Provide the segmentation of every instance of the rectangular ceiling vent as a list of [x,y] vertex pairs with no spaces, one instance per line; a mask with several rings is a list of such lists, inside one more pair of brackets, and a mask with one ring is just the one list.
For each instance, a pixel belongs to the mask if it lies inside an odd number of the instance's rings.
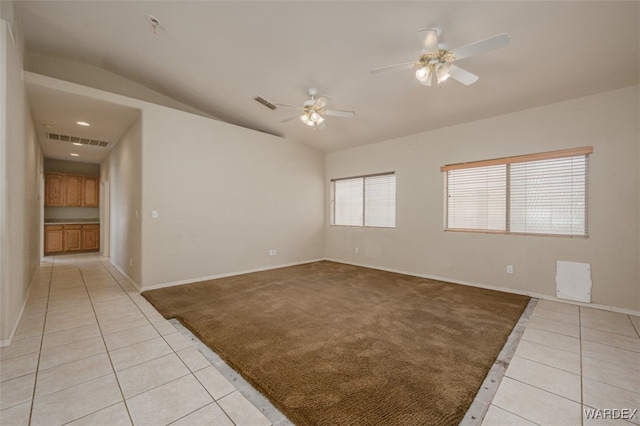
[[274,110],[277,108],[274,104],[259,96],[257,96],[253,99],[255,100],[266,107],[272,110]]
[[48,139],[55,140],[72,143],[98,147],[102,147],[106,148],[109,146],[109,142],[92,139],[76,137],[65,135],[56,134],[47,132],[46,134]]

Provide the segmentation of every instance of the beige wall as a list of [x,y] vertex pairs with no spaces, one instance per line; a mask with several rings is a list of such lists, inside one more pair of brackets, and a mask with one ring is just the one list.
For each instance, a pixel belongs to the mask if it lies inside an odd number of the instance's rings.
[[111,262],[131,279],[137,283],[141,283],[141,244],[141,209],[142,191],[141,187],[142,171],[141,167],[142,163],[142,117],[140,117],[125,133],[103,164],[103,175],[100,181],[108,181],[108,207],[103,204],[103,208],[108,208],[108,218],[102,218],[103,227],[107,221],[108,234],[103,235],[108,238],[108,256]]
[[[241,272],[323,258],[324,155],[296,142],[170,109],[150,106],[144,112],[143,145],[143,279],[141,284],[145,287]],[[277,256],[269,256],[269,249],[277,250]],[[158,211],[158,219],[152,219],[152,210]]]
[[[638,127],[639,105],[638,86],[614,91],[475,122],[450,127],[363,147],[330,154],[326,158],[326,182],[334,178],[389,171],[397,171],[397,229],[369,229],[329,226],[329,185],[325,192],[325,254],[327,258],[405,272],[553,297],[555,293],[555,271],[557,259],[591,263],[593,280],[592,303],[640,311],[639,244],[639,153],[640,135]],[[590,159],[589,192],[589,239],[443,232],[443,179],[439,167],[446,164],[562,149],[593,145],[594,151]],[[506,275],[506,265],[514,265],[514,275]]]
[[25,305],[33,276],[39,264],[40,240],[40,185],[42,178],[42,156],[36,140],[35,130],[28,105],[25,88],[21,78],[23,45],[18,28],[13,28],[14,39],[10,33],[11,29],[7,22],[13,22],[11,3],[2,4],[0,26],[0,84],[2,96],[0,102],[0,181],[0,242],[0,347],[9,344]]
[[[110,228],[108,245],[110,261],[142,288],[182,282],[314,260],[323,258],[324,207],[324,155],[300,143],[204,117],[41,75],[26,72],[27,81],[33,84],[139,109],[142,116],[126,133],[100,167],[103,186],[108,182],[110,199]],[[152,209],[159,212],[158,219],[151,219]],[[271,249],[277,250],[277,256],[268,256]]]

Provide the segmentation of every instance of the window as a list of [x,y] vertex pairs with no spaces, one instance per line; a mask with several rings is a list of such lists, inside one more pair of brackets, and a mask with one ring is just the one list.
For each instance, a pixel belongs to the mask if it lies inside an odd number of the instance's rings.
[[379,227],[395,228],[395,188],[395,173],[381,174],[331,180],[332,210],[331,225]]
[[445,173],[445,230],[495,232],[500,233],[587,236],[587,185],[588,157],[592,152],[592,147],[582,148],[444,166],[440,169]]

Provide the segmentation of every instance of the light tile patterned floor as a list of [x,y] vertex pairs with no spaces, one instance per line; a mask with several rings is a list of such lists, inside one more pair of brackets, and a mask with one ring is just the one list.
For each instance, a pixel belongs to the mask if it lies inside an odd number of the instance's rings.
[[[266,426],[272,424],[196,348],[152,307],[108,262],[91,254],[48,257],[38,272],[21,322],[11,345],[0,350],[0,425],[167,425],[229,425]],[[633,316],[541,300],[536,307],[484,420],[483,425],[531,425],[535,424],[574,425],[608,424],[613,421],[587,419],[584,409],[640,409],[640,318]],[[615,421],[621,425],[640,424],[639,415],[632,419]],[[623,416],[623,411],[612,412],[608,416]],[[591,413],[606,416],[606,411]]]
[[197,350],[195,346],[158,313],[116,269],[95,254],[53,256],[44,262],[37,273],[23,317],[11,345],[0,349],[0,425],[167,425],[229,425],[266,426],[272,423],[255,407]]
[[499,425],[575,425],[640,424],[640,317],[552,301],[540,300],[534,310],[521,340],[482,424],[486,426]]

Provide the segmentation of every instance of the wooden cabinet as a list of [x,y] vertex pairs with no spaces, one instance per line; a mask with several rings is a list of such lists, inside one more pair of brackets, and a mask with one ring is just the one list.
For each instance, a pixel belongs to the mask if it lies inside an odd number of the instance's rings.
[[99,177],[83,177],[83,182],[82,186],[83,190],[83,206],[88,207],[99,207]]
[[82,250],[82,225],[64,225],[64,251],[77,251]]
[[82,250],[99,250],[100,246],[99,242],[100,234],[100,226],[97,224],[82,225]]
[[74,175],[64,175],[64,206],[71,207],[81,207],[83,203],[83,177]]
[[45,180],[45,205],[48,206],[60,207],[64,205],[64,175],[60,174],[47,174]]
[[44,238],[44,250],[45,254],[49,253],[53,253],[62,252],[64,249],[64,225],[45,225]]
[[47,254],[84,251],[98,251],[100,248],[100,224],[62,224],[60,225],[45,225],[44,236],[44,253]]
[[45,182],[45,206],[50,207],[99,207],[99,177],[51,173],[46,175]]

